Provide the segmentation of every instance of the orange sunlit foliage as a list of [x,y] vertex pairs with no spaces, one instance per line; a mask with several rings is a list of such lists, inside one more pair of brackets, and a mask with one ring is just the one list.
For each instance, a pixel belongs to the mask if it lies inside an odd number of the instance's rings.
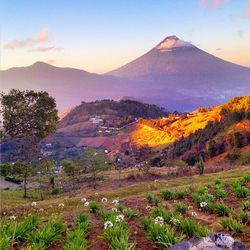
[[[152,124],[157,124],[152,126],[145,121],[144,120],[140,120],[137,125],[135,131],[131,135],[133,143],[137,146],[145,146],[154,147],[168,144],[173,142],[183,137],[186,137],[198,130],[203,128],[210,122],[220,121],[221,117],[220,113],[221,111],[221,106],[217,106],[209,110],[199,109],[189,114],[185,115],[172,115],[166,118],[162,118],[154,120]],[[160,126],[156,127],[158,123]]]

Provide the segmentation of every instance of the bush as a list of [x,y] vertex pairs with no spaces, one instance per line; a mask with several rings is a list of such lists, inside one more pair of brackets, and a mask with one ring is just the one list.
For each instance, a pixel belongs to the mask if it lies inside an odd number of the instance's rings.
[[75,223],[78,229],[79,228],[83,233],[84,231],[85,237],[90,231],[90,226],[89,217],[87,215],[83,214],[80,214],[76,216]]
[[187,208],[184,203],[180,202],[175,202],[177,203],[174,203],[173,207],[175,212],[182,213],[180,214],[185,214],[187,210]]
[[18,184],[21,184],[23,181],[23,179],[15,176],[7,176],[6,175],[5,180],[11,182]]
[[242,233],[243,231],[243,225],[234,219],[230,218],[223,218],[225,219],[221,219],[219,223],[220,223],[222,227],[227,229],[235,233]]
[[126,225],[122,223],[116,223],[118,224],[114,224],[112,227],[105,229],[104,234],[102,238],[106,241],[108,242],[110,249],[121,250],[131,250],[135,249],[135,244],[134,242],[130,243],[129,240],[129,233],[128,229]]
[[91,201],[89,204],[90,211],[93,213],[97,213],[100,209],[100,205],[95,201]]
[[39,249],[46,249],[52,242],[61,238],[61,233],[65,231],[65,226],[63,222],[61,221],[51,222],[50,220],[44,227],[39,230],[31,232],[30,233],[30,240],[33,244],[43,246],[43,248],[36,248]]
[[161,225],[156,223],[155,222],[153,218],[148,218],[144,217],[142,220],[142,225],[146,231],[147,233],[147,238],[152,241],[157,245],[158,249],[166,249],[173,245],[177,244],[178,243],[184,239],[184,237],[182,234],[178,236],[174,230],[169,227],[170,226],[165,224]]
[[247,200],[242,202],[241,203],[241,204],[243,211],[250,211],[250,199]]
[[246,198],[249,192],[247,188],[243,186],[240,185],[242,184],[236,183],[235,183],[232,188],[232,191],[240,198]]
[[149,203],[155,205],[153,206],[158,206],[158,205],[160,202],[161,201],[159,197],[157,196],[152,195],[154,194],[148,193],[146,197]]
[[225,189],[224,191],[224,188],[220,186],[215,186],[213,190],[213,195],[214,195],[216,199],[225,199],[227,197],[227,193]]
[[60,193],[60,188],[53,188],[51,192],[51,194],[55,195]]
[[230,207],[229,207],[223,203],[218,203],[220,204],[215,204],[211,205],[211,209],[220,216],[229,216],[231,212],[231,211]]
[[66,241],[63,249],[66,250],[80,249],[85,250],[87,249],[87,240],[85,239],[85,235],[83,231],[79,228],[74,231],[70,232],[67,233]]
[[240,164],[242,165],[246,165],[250,164],[250,150],[246,150],[248,151],[241,152],[239,158]]
[[225,182],[218,178],[217,177],[214,181],[214,182],[217,186],[224,187],[225,186]]
[[125,215],[129,218],[132,218],[139,217],[139,212],[137,210],[133,210],[129,208],[125,211]]
[[160,194],[160,196],[165,200],[169,200],[173,199],[174,195],[174,194],[171,190],[167,189],[163,190]]
[[244,224],[248,224],[250,221],[250,213],[249,212],[241,211],[239,214],[239,220]]
[[200,237],[204,237],[208,236],[210,232],[209,231],[207,228],[199,224],[193,220],[189,219],[185,219],[180,221],[179,228],[184,234],[190,237],[196,236]]
[[154,218],[158,217],[162,217],[164,220],[164,222],[169,223],[170,223],[171,220],[173,216],[173,214],[165,209],[166,208],[158,207],[154,209],[151,214]]
[[182,188],[182,189],[177,190],[175,193],[175,198],[178,199],[182,199],[187,195],[189,190],[187,189]]
[[198,187],[194,192],[192,197],[194,202],[196,203],[196,205],[200,206],[201,201],[202,202],[206,202],[208,204],[213,202],[215,198],[213,195],[208,192],[208,188],[205,186],[201,187]]
[[244,175],[242,178],[243,183],[250,183],[250,172],[248,172],[245,174]]

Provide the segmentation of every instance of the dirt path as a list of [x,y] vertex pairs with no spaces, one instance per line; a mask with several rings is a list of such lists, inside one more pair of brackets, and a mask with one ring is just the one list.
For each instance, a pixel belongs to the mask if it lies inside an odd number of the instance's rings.
[[91,231],[89,237],[87,238],[89,247],[87,248],[90,250],[107,250],[109,249],[107,244],[100,238],[103,233],[103,225],[101,225],[100,219],[99,219],[97,214],[91,214]]

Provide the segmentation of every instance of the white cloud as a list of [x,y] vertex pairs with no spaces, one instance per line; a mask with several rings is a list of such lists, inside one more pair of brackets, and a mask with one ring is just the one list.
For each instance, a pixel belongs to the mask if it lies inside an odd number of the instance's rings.
[[47,28],[45,28],[41,30],[36,34],[32,36],[24,38],[25,39],[15,39],[4,45],[4,48],[7,49],[13,50],[21,48],[27,48],[29,52],[30,51],[34,51],[45,52],[53,50],[58,51],[64,50],[63,49],[63,47],[55,46],[44,46],[36,47],[37,45],[42,44],[44,44],[53,41],[53,37],[52,36]]

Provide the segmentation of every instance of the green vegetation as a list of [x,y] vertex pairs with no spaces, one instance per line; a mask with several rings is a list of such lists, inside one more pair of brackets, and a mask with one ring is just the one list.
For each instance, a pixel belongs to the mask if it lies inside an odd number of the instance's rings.
[[182,232],[186,235],[191,236],[189,237],[195,236],[206,237],[210,232],[207,228],[201,225],[193,220],[189,219],[183,219],[185,220],[181,220],[179,226],[178,226]]
[[225,228],[235,233],[242,233],[243,231],[243,225],[239,222],[234,219],[230,218],[224,218],[220,220],[220,224]]
[[142,219],[142,224],[147,233],[147,236],[149,240],[153,241],[157,245],[158,249],[165,249],[180,242],[180,241],[184,239],[184,235],[177,235],[175,231],[168,225],[163,222],[162,224],[156,223],[156,219],[152,218],[146,218],[146,217]]

